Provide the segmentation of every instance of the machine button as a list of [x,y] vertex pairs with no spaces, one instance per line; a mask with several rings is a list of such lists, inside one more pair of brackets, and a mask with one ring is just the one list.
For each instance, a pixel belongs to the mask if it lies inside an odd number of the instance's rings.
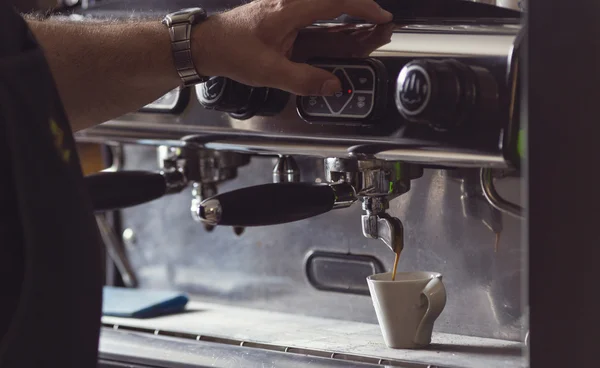
[[374,73],[371,68],[367,67],[345,67],[345,71],[354,87],[356,91],[368,91],[373,92],[374,88]]
[[336,95],[320,97],[311,97],[295,96],[296,107],[298,115],[308,123],[355,126],[370,126],[380,121],[389,105],[388,93],[389,94],[388,72],[384,63],[376,59],[336,59],[317,59],[311,65],[330,72],[337,77],[341,85],[341,90]]
[[337,93],[333,96],[326,96],[325,99],[334,114],[339,113],[344,107],[351,97],[353,92],[353,87],[351,83],[342,69],[336,69],[333,74],[337,76],[341,82],[342,91]]
[[322,96],[303,96],[301,101],[302,103],[302,110],[309,115],[331,115],[331,111],[325,102]]
[[353,117],[358,118],[362,118],[366,117],[371,113],[373,105],[373,94],[371,93],[355,92],[350,101],[343,110],[341,114],[343,116]]

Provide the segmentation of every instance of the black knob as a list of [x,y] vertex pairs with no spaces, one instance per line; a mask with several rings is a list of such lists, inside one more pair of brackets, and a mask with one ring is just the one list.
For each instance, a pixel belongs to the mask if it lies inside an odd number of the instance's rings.
[[397,79],[395,98],[396,105],[400,113],[409,121],[428,124],[437,130],[445,130],[462,125],[477,108],[479,73],[485,80],[487,71],[477,68],[472,68],[455,60],[433,60],[423,59],[408,63],[400,72]]
[[281,112],[285,107],[289,98],[289,93],[277,89],[252,87],[248,86],[225,77],[212,77],[208,81],[197,86],[196,89],[199,101],[206,108],[229,113],[233,118],[240,119],[247,119],[255,115],[268,116],[272,116]]
[[245,85],[225,77],[211,77],[208,81],[197,86],[196,90],[200,103],[206,108],[230,113],[234,118],[243,119],[253,116],[256,110],[264,100],[265,92],[265,88],[256,88]]
[[274,116],[278,114],[283,111],[289,101],[290,93],[278,89],[270,88],[266,88],[265,100],[256,113],[256,115],[265,116]]

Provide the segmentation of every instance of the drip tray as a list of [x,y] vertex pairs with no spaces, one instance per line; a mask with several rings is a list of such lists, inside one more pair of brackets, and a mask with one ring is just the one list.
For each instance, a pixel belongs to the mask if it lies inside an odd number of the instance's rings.
[[102,317],[103,329],[100,344],[100,358],[109,361],[125,361],[143,366],[179,367],[280,366],[353,367],[371,367],[382,366],[415,368],[527,367],[523,352],[523,345],[518,342],[438,333],[434,333],[432,344],[428,349],[412,350],[390,349],[384,345],[378,325],[372,324],[311,317],[229,306],[194,302],[190,302],[185,313],[148,319],[137,319],[110,317]]

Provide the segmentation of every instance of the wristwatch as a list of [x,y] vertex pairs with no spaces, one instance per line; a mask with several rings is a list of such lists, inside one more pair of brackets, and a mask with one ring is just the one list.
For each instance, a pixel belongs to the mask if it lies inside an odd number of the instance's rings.
[[164,18],[162,22],[169,30],[175,67],[185,86],[206,82],[210,78],[205,76],[201,76],[197,73],[191,51],[191,31],[193,26],[202,22],[207,18],[207,14],[205,10],[201,8],[187,8],[173,13],[167,14]]

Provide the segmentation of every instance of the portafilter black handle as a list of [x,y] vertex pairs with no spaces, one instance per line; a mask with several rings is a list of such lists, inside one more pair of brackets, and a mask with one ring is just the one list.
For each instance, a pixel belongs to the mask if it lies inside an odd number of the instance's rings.
[[89,192],[95,212],[101,212],[120,209],[145,203],[159,198],[167,194],[167,179],[163,174],[149,171],[121,171],[119,172],[102,172],[89,175],[85,177],[85,182]]
[[286,183],[272,183],[244,188],[216,195],[203,201],[198,208],[198,216],[202,221],[212,225],[236,226],[245,227],[274,225],[292,222],[316,216],[327,212],[334,208],[348,206],[356,200],[353,188],[348,184]]

